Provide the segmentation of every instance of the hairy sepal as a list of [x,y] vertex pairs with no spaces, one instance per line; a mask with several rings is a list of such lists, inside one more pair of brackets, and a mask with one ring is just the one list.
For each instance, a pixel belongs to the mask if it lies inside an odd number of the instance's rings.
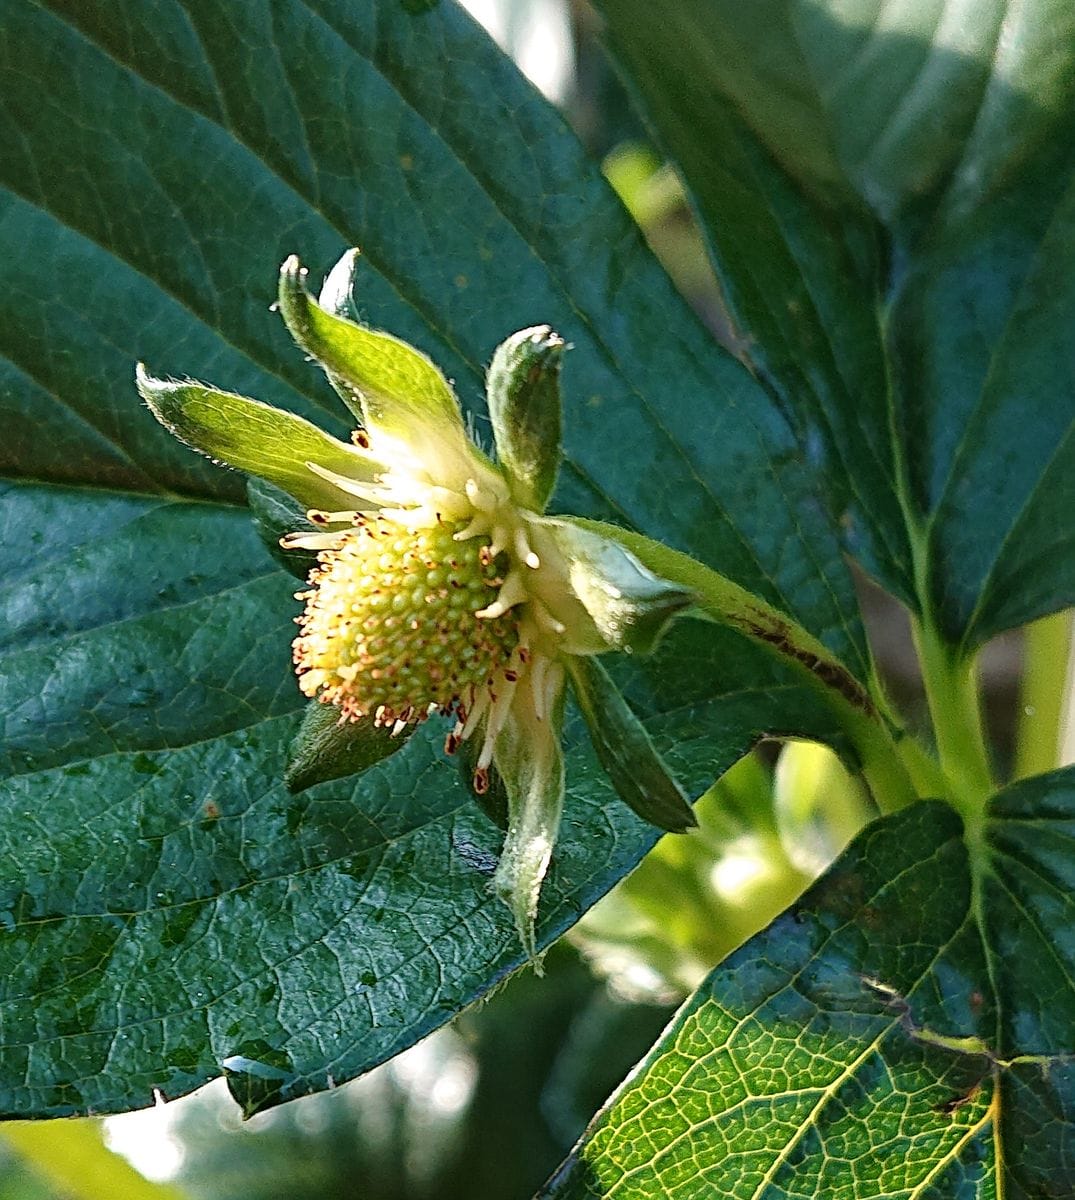
[[685,794],[654,747],[642,724],[631,710],[611,678],[598,661],[592,657],[569,659],[569,671],[578,705],[586,722],[597,757],[621,799],[639,816],[656,827],[669,832],[683,832],[698,825]]
[[519,704],[496,742],[495,764],[508,796],[508,831],[493,882],[495,892],[511,911],[521,940],[532,961],[536,962],[535,922],[542,883],[547,872],[558,835],[563,806],[565,783],[564,763],[560,742],[563,696],[562,686],[551,711],[540,718],[536,714],[528,688],[521,691]]
[[351,505],[347,494],[306,467],[311,461],[338,475],[371,480],[376,469],[365,454],[335,439],[301,417],[250,398],[192,381],[163,380],[151,376],[140,363],[136,375],[138,390],[155,418],[180,441],[218,462],[267,480],[293,497],[305,508],[336,510]]
[[389,727],[375,725],[372,718],[355,721],[347,720],[335,706],[313,700],[306,708],[300,728],[290,747],[284,777],[286,785],[293,795],[317,784],[360,774],[402,748],[417,726],[409,725],[397,734]]
[[534,523],[552,539],[563,562],[572,592],[586,611],[607,648],[632,653],[648,654],[652,651],[672,620],[693,605],[695,598],[691,591],[659,577],[642,564],[634,554],[614,540],[585,528],[571,518],[539,518]]
[[495,352],[487,374],[487,401],[499,460],[517,504],[536,512],[543,512],[553,491],[561,459],[561,413],[560,372],[565,343],[548,325],[521,330],[504,341]]
[[[474,452],[469,444],[456,397],[442,373],[424,354],[394,336],[370,329],[321,306],[308,294],[305,283],[306,272],[295,255],[284,263],[280,273],[279,308],[296,343],[319,362],[339,390],[341,386],[350,393],[349,406],[359,405],[362,422],[379,453],[390,459],[408,455],[415,464],[437,463],[441,483],[450,484],[454,477],[462,487],[470,473]],[[334,281],[327,294],[335,306],[342,285]]]

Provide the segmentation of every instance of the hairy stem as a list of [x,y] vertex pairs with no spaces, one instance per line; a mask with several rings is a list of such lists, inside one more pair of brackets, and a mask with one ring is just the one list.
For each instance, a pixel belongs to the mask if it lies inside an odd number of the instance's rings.
[[694,592],[698,614],[735,629],[757,643],[799,672],[837,718],[859,757],[862,773],[883,812],[895,811],[917,798],[908,769],[896,746],[890,726],[871,694],[834,653],[787,614],[723,576],[686,555],[636,533],[603,523],[575,518],[576,523],[620,542],[654,573]]

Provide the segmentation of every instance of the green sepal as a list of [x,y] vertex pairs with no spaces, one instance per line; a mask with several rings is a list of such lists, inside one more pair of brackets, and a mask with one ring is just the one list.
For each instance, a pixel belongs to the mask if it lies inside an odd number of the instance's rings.
[[468,791],[484,813],[501,831],[506,832],[509,826],[509,814],[508,793],[503,779],[493,763],[487,770],[488,784],[484,792],[480,792],[474,788],[474,776],[481,743],[474,738],[464,741],[455,753],[460,776]]
[[557,840],[564,799],[565,775],[560,736],[562,726],[563,694],[562,686],[551,711],[538,720],[529,687],[520,689],[513,710],[497,740],[494,758],[496,767],[504,782],[508,803],[508,830],[493,882],[494,891],[510,910],[527,955],[536,962],[535,922],[540,891]]
[[544,510],[553,491],[562,456],[561,441],[562,408],[560,389],[560,374],[565,343],[548,325],[521,330],[502,342],[495,352],[486,377],[487,401],[499,460],[505,471],[514,500],[524,507],[540,513]]
[[587,725],[597,757],[621,799],[640,817],[656,827],[669,832],[684,832],[698,824],[685,794],[653,746],[648,735],[605,669],[592,657],[573,657],[567,662],[576,698]]
[[353,498],[309,470],[305,464],[312,461],[336,474],[369,480],[372,476],[369,459],[297,415],[237,394],[222,391],[197,382],[160,380],[148,375],[143,364],[138,364],[136,375],[138,391],[158,421],[179,440],[214,460],[267,480],[295,498],[305,508],[336,510],[355,507]]
[[539,526],[550,535],[566,564],[571,587],[608,647],[630,653],[649,654],[672,620],[695,603],[693,591],[659,577],[642,564],[635,555],[617,541],[585,528],[572,517],[542,518]]
[[317,784],[359,774],[393,754],[404,746],[416,727],[410,724],[396,736],[390,727],[375,726],[371,718],[358,721],[340,721],[340,710],[332,705],[313,700],[306,708],[301,726],[290,747],[284,775],[285,784],[292,793],[297,793]]
[[[318,305],[326,311],[357,324],[361,324],[354,300],[354,286],[360,252],[356,247],[345,252],[326,276],[318,296]],[[357,421],[362,424],[365,420],[361,394],[345,380],[326,367],[325,371],[330,383]]]
[[[316,303],[305,288],[306,272],[295,255],[290,257],[281,268],[278,305],[290,332],[300,347],[319,361],[336,387],[350,391],[349,406],[357,405],[365,427],[374,433],[407,445],[435,443],[444,451],[468,452],[467,440],[456,396],[441,372],[430,359],[413,347],[389,334],[371,330]],[[346,258],[327,293],[336,307],[343,271],[347,269]]]
[[247,483],[247,496],[256,531],[273,559],[296,578],[306,580],[317,561],[317,551],[304,549],[284,549],[280,544],[280,539],[290,532],[314,532],[317,528],[307,518],[305,509],[289,494],[267,481],[257,477],[250,477]]

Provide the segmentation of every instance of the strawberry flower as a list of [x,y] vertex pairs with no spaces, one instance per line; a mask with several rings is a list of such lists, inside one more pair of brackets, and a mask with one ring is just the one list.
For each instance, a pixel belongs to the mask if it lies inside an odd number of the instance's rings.
[[508,832],[493,887],[509,906],[530,956],[540,888],[554,849],[565,792],[561,734],[566,683],[570,678],[600,756],[623,797],[642,815],[665,828],[683,829],[694,823],[688,804],[593,656],[612,650],[648,650],[670,619],[692,602],[690,594],[652,574],[619,542],[570,519],[544,516],[560,460],[559,370],[565,343],[546,326],[523,330],[498,347],[487,377],[488,401],[498,455],[495,463],[468,436],[456,396],[438,368],[415,348],[353,320],[352,291],[358,252],[350,251],[330,273],[316,303],[305,290],[305,270],[291,257],[281,271],[279,308],[296,342],[319,362],[359,425],[348,446],[297,416],[206,385],[154,379],[139,366],[138,388],[157,419],[190,446],[281,489],[302,507],[279,546],[288,554],[316,554],[292,651],[300,689],[313,702],[293,749],[290,784],[304,787],[362,769],[401,746],[416,726],[434,716],[451,718],[444,749],[465,755],[474,795],[505,794]]

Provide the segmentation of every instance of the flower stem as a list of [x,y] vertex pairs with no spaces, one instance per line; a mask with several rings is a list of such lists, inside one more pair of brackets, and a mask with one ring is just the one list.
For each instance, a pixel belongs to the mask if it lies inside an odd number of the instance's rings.
[[889,722],[870,692],[832,651],[784,612],[692,558],[641,535],[600,522],[576,519],[576,523],[620,542],[655,574],[689,589],[695,595],[697,613],[732,628],[761,645],[799,673],[835,716],[859,757],[861,770],[881,811],[892,812],[912,802],[917,796],[908,769],[897,749]]

